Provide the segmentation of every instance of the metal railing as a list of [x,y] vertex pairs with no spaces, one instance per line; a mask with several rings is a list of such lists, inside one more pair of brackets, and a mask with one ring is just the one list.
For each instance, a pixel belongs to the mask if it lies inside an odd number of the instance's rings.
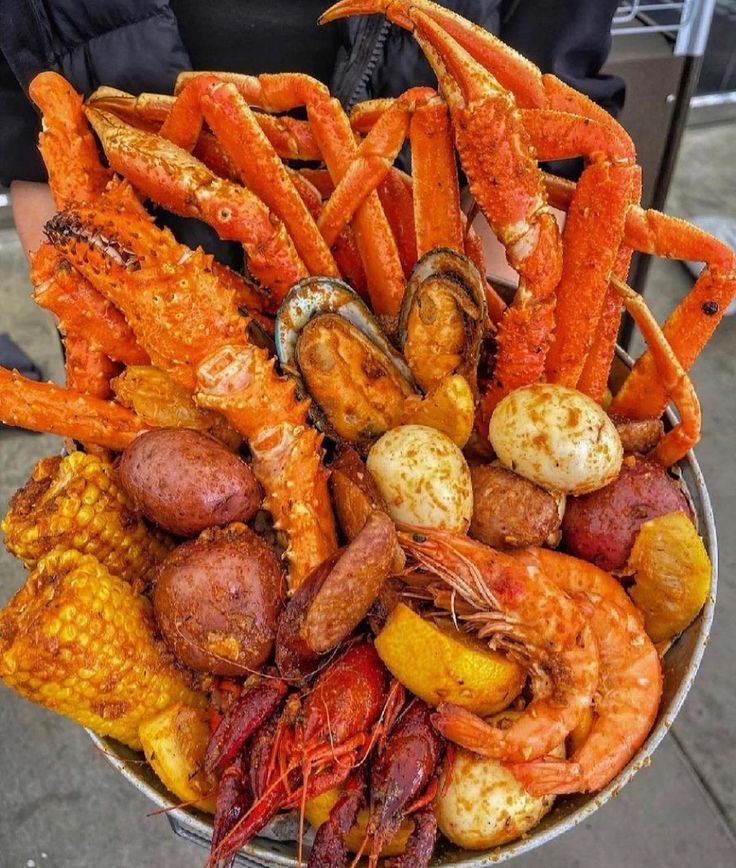
[[649,0],[622,0],[614,16],[612,30],[613,36],[660,33],[664,34],[674,42],[673,53],[680,56],[699,57],[703,55],[716,0],[680,0],[674,3],[667,0]]

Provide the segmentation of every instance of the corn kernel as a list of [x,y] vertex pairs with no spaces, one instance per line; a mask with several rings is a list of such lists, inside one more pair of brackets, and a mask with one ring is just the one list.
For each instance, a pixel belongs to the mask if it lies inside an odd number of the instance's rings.
[[[27,698],[67,716],[102,735],[108,735],[139,750],[138,726],[159,710],[177,702],[199,707],[204,704],[204,696],[190,688],[182,672],[171,663],[164,645],[152,636],[153,617],[149,601],[133,592],[129,584],[109,572],[95,557],[76,552],[56,549],[40,559],[35,570],[0,615],[0,678]],[[61,612],[76,613],[73,621],[66,622]]]
[[129,581],[145,579],[173,545],[171,538],[162,532],[150,529],[135,511],[132,503],[118,484],[112,464],[81,452],[73,452],[63,458],[57,457],[43,459],[37,464],[29,481],[13,498],[8,513],[0,526],[5,533],[6,547],[30,568],[34,567],[40,558],[58,546],[93,555],[113,573]]

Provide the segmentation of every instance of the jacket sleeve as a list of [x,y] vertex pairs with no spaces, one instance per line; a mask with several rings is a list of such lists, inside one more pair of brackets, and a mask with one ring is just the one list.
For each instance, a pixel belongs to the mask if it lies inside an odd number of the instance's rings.
[[0,145],[0,185],[8,187],[12,180],[45,181],[45,169],[36,146],[40,123],[39,119],[4,57],[0,55]]
[[180,36],[176,20],[167,0],[33,0],[0,0],[0,49],[4,57],[0,72],[0,104],[3,122],[0,126],[0,179],[5,183],[13,179],[42,180],[46,176],[36,150],[39,123],[35,110],[27,100],[25,93],[32,78],[41,70],[52,69],[64,75],[78,90],[87,96],[102,83],[138,94],[142,91],[171,92],[177,73],[192,66]]
[[611,48],[611,25],[619,0],[507,0],[503,8],[500,29],[501,38],[531,60],[544,72],[553,74],[576,89],[584,93],[615,116],[623,106],[625,91],[624,81],[616,76],[600,74]]

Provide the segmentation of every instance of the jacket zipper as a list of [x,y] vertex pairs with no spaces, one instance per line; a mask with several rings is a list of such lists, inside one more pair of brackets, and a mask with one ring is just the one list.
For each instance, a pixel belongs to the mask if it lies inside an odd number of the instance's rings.
[[[358,100],[361,92],[373,74],[382,54],[387,39],[392,27],[391,21],[384,19],[370,49],[364,48],[361,53],[366,55],[365,66],[361,74],[352,91],[345,107],[346,111],[350,111]],[[361,54],[357,59],[362,60]]]

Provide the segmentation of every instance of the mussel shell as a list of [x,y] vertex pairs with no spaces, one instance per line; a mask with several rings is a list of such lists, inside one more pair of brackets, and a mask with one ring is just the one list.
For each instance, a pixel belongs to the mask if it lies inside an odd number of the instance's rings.
[[[326,313],[336,314],[354,326],[379,352],[412,391],[415,387],[411,372],[401,356],[389,343],[375,318],[360,297],[348,285],[337,279],[322,277],[308,277],[296,283],[285,298],[276,316],[274,338],[277,354],[283,371],[294,378],[303,397],[310,394],[299,364],[298,341],[304,327],[315,318]],[[315,399],[310,408],[311,418],[318,428],[338,439],[334,426]]]
[[481,343],[487,311],[484,281],[474,264],[465,256],[448,248],[435,248],[420,258],[411,274],[403,299],[399,317],[399,341],[402,349],[406,348],[410,315],[428,281],[447,281],[447,290],[454,298],[464,317],[465,325],[465,337],[461,363],[452,370],[438,373],[438,378],[451,373],[459,373],[467,379],[477,398],[477,369]]

